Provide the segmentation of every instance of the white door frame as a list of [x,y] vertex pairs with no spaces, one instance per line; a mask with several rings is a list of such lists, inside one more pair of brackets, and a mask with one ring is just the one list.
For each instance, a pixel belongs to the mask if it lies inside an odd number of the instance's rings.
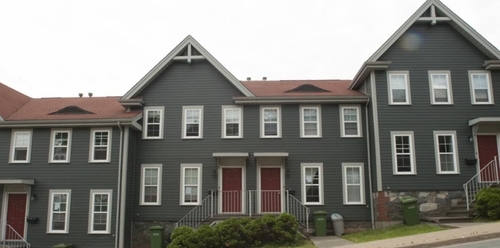
[[[7,221],[7,213],[9,202],[9,194],[26,194],[26,200],[25,219],[29,216],[30,203],[31,187],[30,185],[4,185],[3,190],[3,196],[1,214],[2,218],[0,220],[1,223],[3,223],[0,227],[0,240],[5,240],[5,231],[4,227],[6,227]],[[28,235],[28,224],[25,220],[24,232],[23,238],[26,240]],[[19,190],[22,188],[24,190]]]
[[223,168],[241,168],[241,178],[242,183],[241,188],[242,192],[241,199],[241,212],[223,212],[222,205],[222,196],[221,194],[218,198],[218,213],[221,214],[242,214],[246,212],[246,173],[245,166],[235,165],[236,166],[228,165],[226,166],[219,166],[218,171],[218,175],[220,175],[218,178],[218,184],[219,192],[222,192],[223,186]]

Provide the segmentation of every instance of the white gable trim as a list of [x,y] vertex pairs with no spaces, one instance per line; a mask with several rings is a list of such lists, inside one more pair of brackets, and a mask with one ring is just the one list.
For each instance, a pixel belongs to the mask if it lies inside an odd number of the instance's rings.
[[[122,97],[122,100],[126,100],[130,99],[135,96],[145,88],[148,84],[152,82],[155,77],[171,64],[173,60],[178,59],[187,59],[189,63],[191,59],[202,59],[204,58],[208,61],[224,76],[242,93],[246,96],[253,96],[253,94],[235,77],[192,37],[189,35],[181,42],[154,67],[137,83]],[[176,56],[187,46],[189,50],[193,47],[202,55],[186,56]]]
[[447,7],[438,0],[427,0],[394,34],[367,60],[369,61],[377,61],[409,28],[413,24],[420,19],[422,14],[433,5],[445,14],[448,18],[423,18],[419,21],[446,21],[449,19],[454,27],[481,50],[496,60],[500,59],[500,51],[498,50],[489,42]]

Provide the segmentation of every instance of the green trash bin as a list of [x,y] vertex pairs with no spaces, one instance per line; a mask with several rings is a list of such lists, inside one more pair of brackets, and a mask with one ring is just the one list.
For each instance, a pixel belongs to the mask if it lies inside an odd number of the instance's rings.
[[326,223],[327,213],[324,211],[316,211],[313,213],[315,228],[315,236],[326,236]]
[[74,248],[74,245],[70,243],[59,243],[61,244],[57,244],[53,246],[51,247],[53,248]]
[[164,231],[165,227],[161,226],[152,226],[150,227],[151,235],[151,248],[163,248],[164,246]]
[[403,222],[407,225],[415,225],[420,224],[419,213],[418,205],[417,203],[418,199],[414,197],[408,196],[406,196],[399,199],[402,205],[403,213]]

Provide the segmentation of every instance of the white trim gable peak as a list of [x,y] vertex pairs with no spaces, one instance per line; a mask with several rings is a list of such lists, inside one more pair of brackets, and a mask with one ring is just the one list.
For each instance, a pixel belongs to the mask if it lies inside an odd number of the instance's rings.
[[137,83],[122,97],[122,100],[128,100],[136,96],[146,87],[162,72],[174,61],[187,61],[187,63],[192,63],[192,61],[205,59],[209,62],[239,90],[243,94],[246,96],[254,96],[246,87],[204,48],[190,35],[189,35],[183,40],[168,54],[156,65]]
[[492,66],[496,68],[497,64],[500,59],[500,51],[457,15],[439,0],[427,0],[391,37],[369,58],[356,74],[350,87],[352,89],[358,87],[360,81],[364,80],[367,73],[362,73],[368,69],[375,70],[367,66],[376,62],[381,63],[384,61],[378,61],[383,54],[398,40],[402,37],[411,26],[416,23],[427,23],[430,25],[435,25],[441,22],[446,22],[448,23],[486,55],[491,59],[486,61],[485,62],[485,66]]
[[500,60],[500,51],[489,42],[463,20],[439,0],[427,0],[392,36],[367,60],[369,61],[376,61],[402,36],[415,22],[429,22],[429,25],[434,25],[439,22],[448,22],[470,41],[493,60]]

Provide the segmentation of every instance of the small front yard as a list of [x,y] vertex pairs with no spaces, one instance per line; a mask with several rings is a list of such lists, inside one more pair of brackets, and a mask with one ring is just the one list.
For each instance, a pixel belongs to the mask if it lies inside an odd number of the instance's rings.
[[435,224],[425,223],[414,225],[415,226],[409,226],[402,224],[382,229],[376,229],[345,235],[341,237],[345,239],[355,243],[360,243],[373,241],[400,237],[421,234],[439,231],[448,229]]

